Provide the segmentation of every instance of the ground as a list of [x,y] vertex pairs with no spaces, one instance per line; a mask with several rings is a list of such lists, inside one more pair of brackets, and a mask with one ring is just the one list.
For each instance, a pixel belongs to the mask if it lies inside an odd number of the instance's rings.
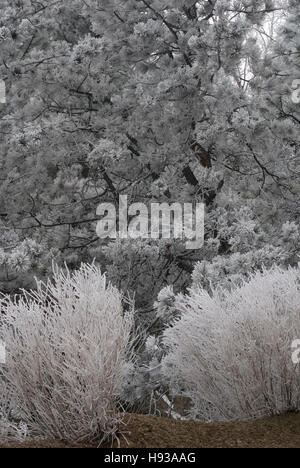
[[[126,415],[127,426],[125,435],[128,442],[122,437],[120,441],[121,447],[136,448],[300,448],[300,414],[291,414],[256,421],[225,423],[212,423],[208,424],[173,420],[143,415]],[[68,444],[54,441],[34,442],[29,441],[22,444],[4,445],[0,444],[0,448],[60,448],[87,447],[74,444]]]

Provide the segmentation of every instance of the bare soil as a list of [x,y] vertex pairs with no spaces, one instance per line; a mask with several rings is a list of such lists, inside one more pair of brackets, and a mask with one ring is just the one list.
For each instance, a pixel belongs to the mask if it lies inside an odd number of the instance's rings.
[[[120,444],[122,448],[300,448],[300,414],[289,414],[287,415],[253,421],[225,423],[201,423],[170,420],[172,419],[140,415],[126,415],[126,425],[125,435],[127,442],[124,437],[120,436]],[[26,443],[20,444],[0,445],[0,448],[93,448],[89,446],[53,441],[27,441]],[[112,445],[106,445],[101,448],[110,448]],[[113,447],[117,448],[116,442]]]

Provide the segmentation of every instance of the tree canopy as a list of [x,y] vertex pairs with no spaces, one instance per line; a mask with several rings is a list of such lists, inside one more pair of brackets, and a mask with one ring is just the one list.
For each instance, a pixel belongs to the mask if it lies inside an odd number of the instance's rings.
[[[52,260],[75,268],[81,261],[96,260],[106,269],[111,280],[124,291],[135,292],[138,308],[147,311],[162,288],[170,284],[183,292],[192,282],[209,288],[218,281],[228,285],[264,265],[297,263],[299,239],[299,140],[300,106],[292,98],[293,82],[300,78],[300,61],[299,2],[279,0],[169,0],[57,0],[2,0],[0,7],[0,76],[6,83],[7,104],[0,104],[0,289],[8,291],[31,286],[34,274],[41,278],[50,273]],[[97,206],[104,201],[118,202],[119,196],[127,194],[131,202],[205,202],[206,208],[205,244],[200,251],[187,251],[180,241],[117,240],[113,242],[99,239],[96,234]]]

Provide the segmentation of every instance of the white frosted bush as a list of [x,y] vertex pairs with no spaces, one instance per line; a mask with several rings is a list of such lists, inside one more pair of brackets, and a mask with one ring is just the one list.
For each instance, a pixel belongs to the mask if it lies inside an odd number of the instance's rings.
[[193,405],[192,416],[205,420],[229,420],[254,418],[300,410],[300,367],[293,364],[291,346],[294,339],[300,338],[300,268],[286,271],[277,268],[252,275],[249,281],[231,291],[215,289],[210,296],[204,289],[193,289],[188,296],[178,298],[176,303],[182,318],[175,321],[164,333],[163,341],[168,350],[162,364],[163,373],[169,380],[174,393],[183,394],[190,398]]
[[6,341],[7,355],[7,362],[5,366],[0,366],[1,379],[12,394],[18,408],[20,417],[27,428],[31,437],[53,438],[63,440],[99,442],[114,435],[121,420],[121,415],[118,409],[118,399],[126,379],[126,374],[133,358],[131,343],[133,319],[133,307],[129,302],[125,313],[122,294],[106,281],[105,277],[96,266],[82,265],[79,270],[71,274],[55,268],[53,281],[46,284],[38,283],[37,292],[26,293],[23,299],[13,300],[5,296],[1,302],[1,336]]
[[23,441],[26,437],[27,433],[27,428],[26,424],[21,421],[17,416],[16,411],[17,410],[16,403],[13,396],[10,388],[7,384],[2,378],[0,381],[0,393],[1,397],[0,402],[0,438],[1,442],[10,441],[15,440],[19,442]]

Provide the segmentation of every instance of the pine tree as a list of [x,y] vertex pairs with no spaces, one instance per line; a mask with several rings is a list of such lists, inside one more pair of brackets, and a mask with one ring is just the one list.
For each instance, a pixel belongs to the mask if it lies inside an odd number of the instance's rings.
[[[166,4],[160,0],[107,0],[100,5],[96,0],[67,0],[44,5],[28,0],[22,1],[2,1],[0,31],[2,42],[0,56],[0,75],[6,82],[7,104],[0,109],[0,149],[1,185],[0,189],[1,289],[11,290],[18,286],[30,286],[34,273],[40,277],[50,272],[51,259],[67,262],[70,268],[95,257],[108,271],[111,278],[120,288],[136,292],[137,304],[143,308],[150,306],[161,288],[170,283],[183,290],[190,284],[190,276],[197,261],[194,279],[209,284],[219,271],[226,281],[266,263],[290,261],[291,231],[297,240],[295,183],[297,178],[291,163],[298,161],[297,137],[292,134],[288,143],[279,127],[297,130],[292,118],[284,119],[271,93],[272,78],[276,78],[273,57],[266,57],[267,67],[263,66],[258,42],[253,37],[254,28],[262,27],[266,18],[279,8],[279,2],[251,0],[220,0],[193,2],[186,0],[173,0]],[[96,236],[96,209],[101,201],[117,203],[121,194],[127,194],[130,202],[204,201],[206,205],[206,242],[203,250],[187,252],[181,242],[120,241],[105,242]],[[286,209],[292,198],[293,212]],[[270,74],[265,78],[262,69]]]

